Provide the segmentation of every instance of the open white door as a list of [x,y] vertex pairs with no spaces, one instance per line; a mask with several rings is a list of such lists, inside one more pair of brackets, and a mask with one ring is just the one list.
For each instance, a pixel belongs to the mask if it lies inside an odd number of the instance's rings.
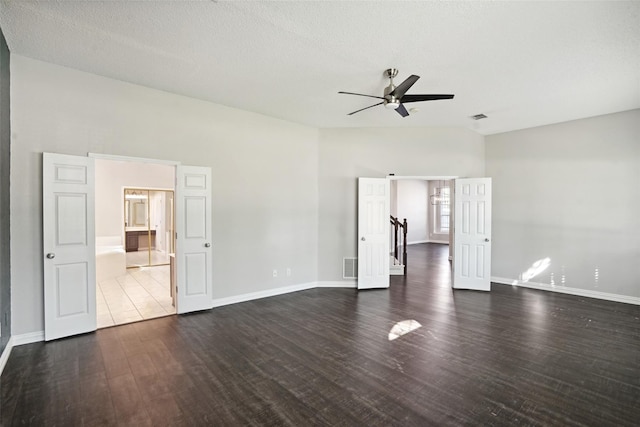
[[491,178],[476,178],[472,179],[455,179],[454,246],[454,261],[453,288],[490,291],[491,263]]
[[358,185],[358,289],[389,288],[389,263],[390,209],[390,187],[389,180],[382,178],[359,178]]
[[94,173],[94,158],[43,153],[43,252],[45,328],[45,341],[97,330],[96,311],[95,234]]
[[213,308],[212,255],[211,241],[212,233],[211,169],[207,167],[199,167],[178,165],[176,173],[176,249],[177,313],[185,313]]

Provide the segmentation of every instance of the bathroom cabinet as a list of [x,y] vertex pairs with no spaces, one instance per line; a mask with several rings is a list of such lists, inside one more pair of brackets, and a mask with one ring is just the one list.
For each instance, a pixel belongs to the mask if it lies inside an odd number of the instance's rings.
[[[126,252],[138,251],[139,249],[146,250],[155,247],[155,238],[156,230],[129,230],[125,232],[126,236]],[[148,240],[150,236],[151,241]]]

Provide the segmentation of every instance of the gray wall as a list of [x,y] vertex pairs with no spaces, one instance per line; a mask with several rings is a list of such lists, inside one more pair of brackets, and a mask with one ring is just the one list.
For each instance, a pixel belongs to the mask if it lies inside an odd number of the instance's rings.
[[0,30],[0,326],[1,333],[0,344],[0,353],[3,351],[11,335],[11,279],[10,256],[10,149],[11,141],[10,118],[10,54],[3,35]]
[[640,109],[626,112],[490,136],[486,137],[486,175],[493,177],[493,222],[492,275],[515,281],[538,260],[550,258],[550,266],[531,281],[547,285],[550,289],[564,287],[635,297],[640,296],[640,126]]
[[357,177],[384,177],[391,173],[400,176],[442,176],[479,177],[484,176],[484,137],[470,130],[454,128],[362,128],[358,129],[320,129],[319,158],[319,281],[342,281],[342,258],[357,256]]
[[[11,62],[12,78],[12,113],[13,149],[11,155],[11,234],[20,237],[11,241],[13,335],[43,331],[42,212],[42,151],[83,156],[90,152],[180,161],[185,165],[208,166],[212,168],[213,213],[214,299],[316,281],[317,274],[318,189],[317,180],[317,129],[125,83],[14,55]],[[283,271],[288,267],[292,269],[292,276],[271,277],[273,268]]]

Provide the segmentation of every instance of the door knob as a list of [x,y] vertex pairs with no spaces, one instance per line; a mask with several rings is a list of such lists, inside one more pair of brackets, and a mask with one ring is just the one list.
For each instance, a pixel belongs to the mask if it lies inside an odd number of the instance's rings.
[[490,241],[489,238],[484,238],[486,239],[483,241],[488,242]]
[[208,248],[212,245],[209,243],[205,243],[204,246]]
[[47,259],[53,259],[55,258],[55,254],[53,253],[48,253],[46,256]]
[[366,241],[366,238],[364,237],[361,238],[362,241]]

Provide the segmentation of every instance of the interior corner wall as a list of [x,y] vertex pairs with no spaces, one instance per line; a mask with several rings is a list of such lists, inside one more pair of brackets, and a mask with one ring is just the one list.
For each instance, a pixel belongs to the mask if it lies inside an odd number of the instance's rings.
[[397,176],[429,176],[450,175],[464,177],[484,177],[484,137],[472,131],[458,128],[352,128],[348,129],[321,129],[319,141],[319,252],[318,274],[320,281],[342,281],[342,257],[357,257],[357,177],[385,177],[393,172]]
[[[43,331],[42,208],[42,151],[84,156],[89,152],[176,161],[186,165],[211,167],[213,202],[213,298],[225,298],[317,281],[318,197],[318,129],[86,73],[12,54],[11,63],[12,150],[11,155],[11,235],[20,237],[11,240],[13,335]],[[273,268],[281,270],[291,267],[292,275],[272,277]]]
[[10,54],[3,35],[0,29],[0,336],[0,354],[3,352],[11,335],[11,290],[10,239],[11,235],[10,224],[10,158],[11,146],[10,99]]
[[424,243],[429,240],[428,233],[428,203],[429,198],[428,189],[428,181],[420,180],[406,180],[402,179],[393,181],[397,184],[397,216],[400,221],[407,219],[407,244]]
[[550,258],[549,268],[528,280],[558,290],[568,288],[640,298],[640,214],[640,109],[619,113],[494,135],[486,137],[486,174],[493,178],[493,221],[492,276],[523,281],[536,261]]

